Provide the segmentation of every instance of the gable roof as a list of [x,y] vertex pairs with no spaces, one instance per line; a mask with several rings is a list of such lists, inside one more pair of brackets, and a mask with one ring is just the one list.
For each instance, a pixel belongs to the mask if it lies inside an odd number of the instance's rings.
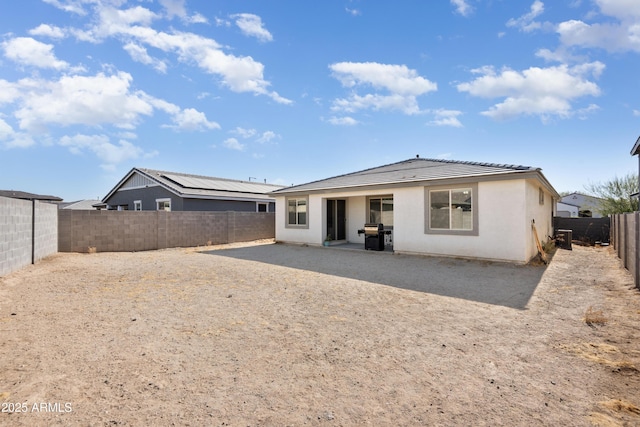
[[55,196],[47,195],[40,195],[32,193],[22,191],[10,190],[0,190],[0,197],[4,197],[11,198],[27,200],[35,200],[53,202],[62,202],[63,199]]
[[101,201],[106,202],[115,192],[122,188],[143,188],[150,185],[160,185],[181,198],[214,199],[253,200],[272,200],[267,194],[283,187],[282,186],[264,183],[244,181],[198,175],[141,168],[133,168]]
[[463,161],[444,160],[423,158],[414,158],[390,164],[299,185],[284,188],[274,191],[273,194],[311,192],[385,185],[397,185],[407,183],[427,182],[450,179],[489,177],[497,178],[502,175],[521,174],[526,174],[538,177],[555,197],[560,198],[557,193],[544,177],[538,168],[525,166]]

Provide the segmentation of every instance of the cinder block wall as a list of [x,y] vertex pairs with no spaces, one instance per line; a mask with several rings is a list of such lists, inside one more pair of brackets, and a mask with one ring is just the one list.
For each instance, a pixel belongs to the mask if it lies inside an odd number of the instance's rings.
[[[0,197],[0,277],[27,265],[32,263],[32,213],[34,209],[31,201],[10,198]],[[58,248],[58,205],[35,201],[35,231],[34,262],[57,252]]]
[[101,252],[139,251],[178,247],[188,247],[244,241],[275,237],[275,213],[233,212],[214,212],[176,211],[172,212],[158,211],[82,211],[62,210],[59,217],[59,252],[87,252],[93,250]]

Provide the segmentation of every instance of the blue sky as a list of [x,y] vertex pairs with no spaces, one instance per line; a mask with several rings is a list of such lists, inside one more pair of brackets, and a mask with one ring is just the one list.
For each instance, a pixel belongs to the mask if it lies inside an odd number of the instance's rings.
[[415,157],[539,166],[557,191],[584,191],[586,185],[637,171],[637,160],[628,154],[640,132],[640,2],[636,0],[578,0],[556,1],[470,0],[397,1],[345,0],[309,1],[121,0],[21,0],[4,4],[0,17],[0,188],[55,195],[68,200],[103,197],[134,166],[286,185],[302,183]]

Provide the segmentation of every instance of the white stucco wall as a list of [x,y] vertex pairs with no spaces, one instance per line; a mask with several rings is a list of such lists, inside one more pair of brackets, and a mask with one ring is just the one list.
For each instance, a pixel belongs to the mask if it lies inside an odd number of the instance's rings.
[[525,211],[524,204],[524,180],[514,180],[510,181],[479,182],[477,195],[478,199],[478,236],[424,234],[425,212],[425,204],[424,187],[414,187],[399,191],[394,199],[395,226],[394,233],[394,250],[400,252],[492,259],[522,262],[525,256],[525,246],[522,223]]
[[527,247],[526,255],[528,260],[535,256],[538,251],[533,233],[533,229],[531,226],[533,220],[535,220],[535,227],[541,244],[544,244],[553,234],[553,211],[554,205],[552,197],[550,193],[543,189],[544,193],[544,204],[539,204],[539,190],[541,187],[537,181],[533,180],[526,180],[527,212],[525,228],[525,232],[528,232]]
[[552,199],[550,193],[545,191],[545,205],[539,205],[539,183],[535,180],[516,179],[478,183],[477,199],[478,236],[425,234],[425,185],[372,191],[337,192],[326,195],[309,195],[309,227],[300,229],[285,227],[287,209],[284,196],[276,197],[276,241],[321,245],[326,233],[326,198],[337,199],[346,199],[347,219],[347,241],[364,243],[364,238],[356,233],[368,220],[367,197],[372,196],[392,195],[394,200],[393,250],[400,253],[452,256],[518,262],[528,262],[537,252],[531,224],[534,219],[542,243],[552,234]]

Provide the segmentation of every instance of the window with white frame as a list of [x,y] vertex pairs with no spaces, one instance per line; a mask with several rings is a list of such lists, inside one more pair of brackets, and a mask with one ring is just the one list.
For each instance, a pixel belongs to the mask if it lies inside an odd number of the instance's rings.
[[472,184],[453,187],[438,187],[426,188],[425,195],[427,211],[425,214],[425,233],[430,234],[445,234],[478,235],[477,189],[477,184]]
[[134,211],[141,211],[142,209],[142,201],[140,200],[135,200],[134,203]]
[[156,199],[157,210],[162,211],[171,211],[171,201],[170,197],[165,199]]
[[287,198],[287,221],[286,225],[290,227],[308,227],[308,208],[308,198],[304,197],[300,198]]
[[259,212],[268,212],[268,204],[266,203],[259,203],[258,201],[256,211]]

